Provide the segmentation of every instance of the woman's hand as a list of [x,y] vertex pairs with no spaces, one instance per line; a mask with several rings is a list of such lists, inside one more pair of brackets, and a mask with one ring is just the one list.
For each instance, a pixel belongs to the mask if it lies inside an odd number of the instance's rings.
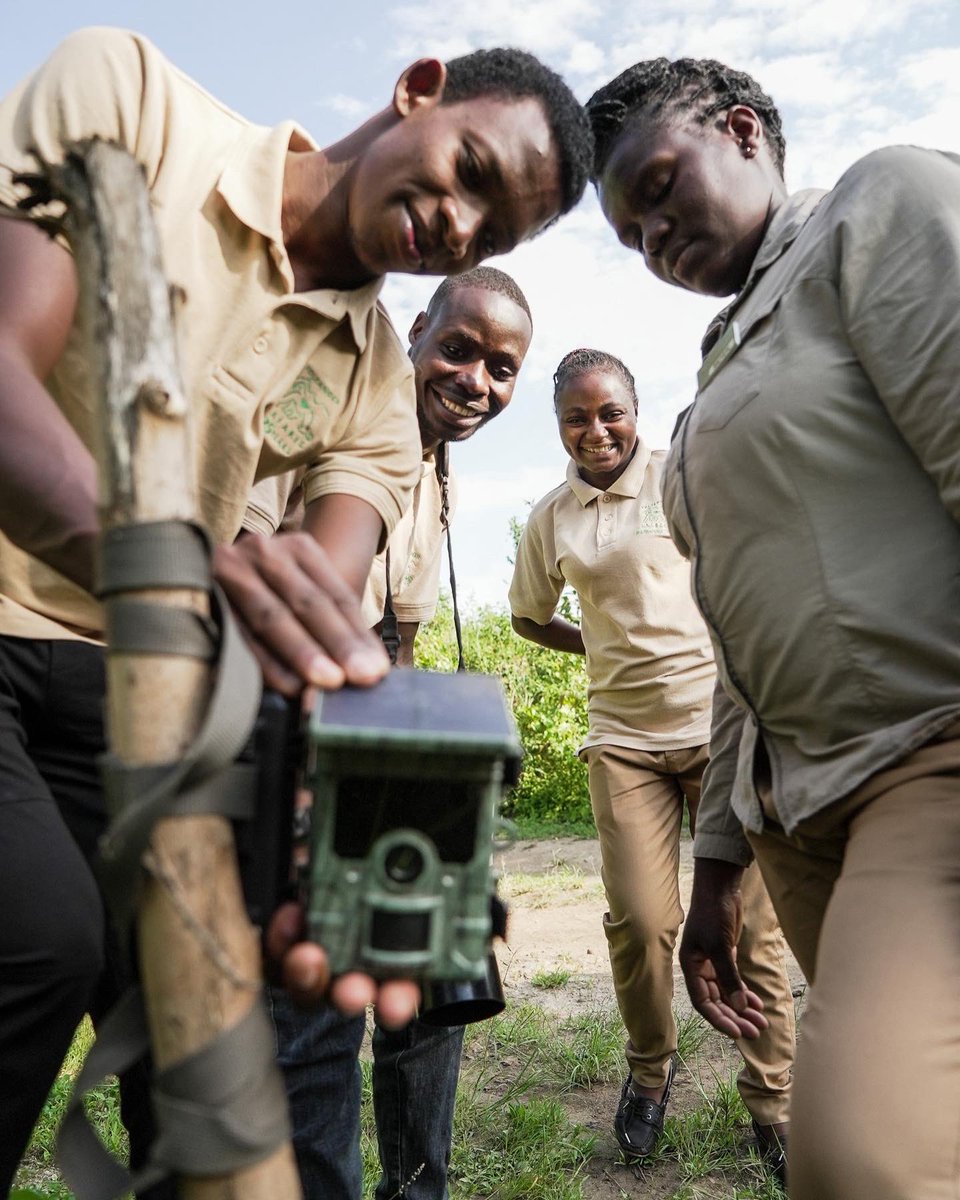
[[690,908],[685,920],[680,952],[680,961],[691,1000],[697,1011],[718,1031],[732,1038],[756,1038],[768,1025],[760,998],[746,987],[736,967],[736,948],[742,927],[742,902],[740,887],[743,869],[735,864],[712,859],[696,858]]

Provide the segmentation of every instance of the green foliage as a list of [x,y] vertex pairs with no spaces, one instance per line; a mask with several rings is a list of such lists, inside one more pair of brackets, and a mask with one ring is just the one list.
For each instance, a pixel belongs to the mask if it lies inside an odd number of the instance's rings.
[[[464,657],[468,670],[498,675],[502,679],[515,718],[525,754],[522,778],[505,805],[505,815],[517,822],[525,836],[537,831],[593,833],[586,768],[575,755],[587,732],[586,681],[582,657],[539,647],[514,634],[508,613],[485,607],[463,620]],[[435,620],[421,628],[416,644],[418,666],[427,669],[449,671],[457,667],[451,603],[443,599]],[[576,617],[565,596],[561,604],[567,616]]]

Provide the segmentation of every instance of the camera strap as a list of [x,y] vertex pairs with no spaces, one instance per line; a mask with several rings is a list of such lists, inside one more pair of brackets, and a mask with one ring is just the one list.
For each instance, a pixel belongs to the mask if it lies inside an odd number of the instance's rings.
[[[457,597],[456,579],[450,532],[450,512],[448,447],[446,442],[439,444],[436,456],[436,476],[441,502],[440,521],[442,532],[446,535],[449,569],[449,575],[455,633],[458,651],[457,672],[466,671],[464,657],[461,622]],[[393,606],[390,549],[388,544],[385,554],[385,586],[384,607],[381,628],[381,639],[389,655],[391,663],[395,666],[401,640],[398,620]]]
[[441,504],[441,526],[446,536],[448,555],[450,583],[454,625],[458,651],[457,672],[466,671],[463,650],[462,630],[458,604],[455,572],[450,531],[449,467],[448,466],[448,444],[444,442],[439,445],[436,458],[436,474],[440,490]]
[[391,562],[389,542],[385,552],[385,586],[384,609],[381,627],[381,639],[390,659],[391,665],[396,665],[401,639],[398,620],[393,606],[391,582]]

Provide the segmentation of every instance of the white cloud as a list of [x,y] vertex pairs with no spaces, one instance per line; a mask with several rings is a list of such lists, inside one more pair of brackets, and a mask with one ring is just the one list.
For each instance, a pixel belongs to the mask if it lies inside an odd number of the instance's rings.
[[590,75],[598,72],[605,68],[606,60],[606,52],[594,42],[587,40],[579,40],[572,46],[562,67],[564,75]]
[[402,4],[393,10],[390,18],[400,31],[395,51],[400,58],[424,53],[424,46],[444,59],[480,46],[504,45],[519,46],[549,58],[572,50],[578,42],[581,28],[587,28],[600,15],[601,6],[591,0],[531,0],[520,5],[511,0],[485,0],[484,4],[470,0],[449,0],[445,7],[441,33],[435,3]]
[[861,67],[844,64],[837,53],[830,51],[818,51],[780,57],[764,61],[755,69],[762,80],[762,86],[775,100],[779,108],[784,109],[792,106],[815,113],[862,103],[876,86]]
[[323,98],[316,101],[317,106],[355,119],[365,117],[373,112],[373,108],[369,101],[341,93],[337,93]]

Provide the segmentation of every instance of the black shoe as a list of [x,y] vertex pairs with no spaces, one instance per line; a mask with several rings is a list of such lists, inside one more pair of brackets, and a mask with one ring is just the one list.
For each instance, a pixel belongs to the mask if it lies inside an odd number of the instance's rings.
[[669,1072],[660,1104],[635,1092],[632,1078],[628,1077],[623,1087],[614,1122],[615,1135],[627,1160],[645,1157],[652,1153],[663,1130],[665,1113],[675,1072],[675,1064],[671,1059]]
[[759,1155],[767,1170],[781,1185],[786,1191],[787,1179],[787,1160],[788,1134],[785,1132],[778,1134],[772,1126],[759,1125],[754,1119],[752,1125],[756,1138]]

